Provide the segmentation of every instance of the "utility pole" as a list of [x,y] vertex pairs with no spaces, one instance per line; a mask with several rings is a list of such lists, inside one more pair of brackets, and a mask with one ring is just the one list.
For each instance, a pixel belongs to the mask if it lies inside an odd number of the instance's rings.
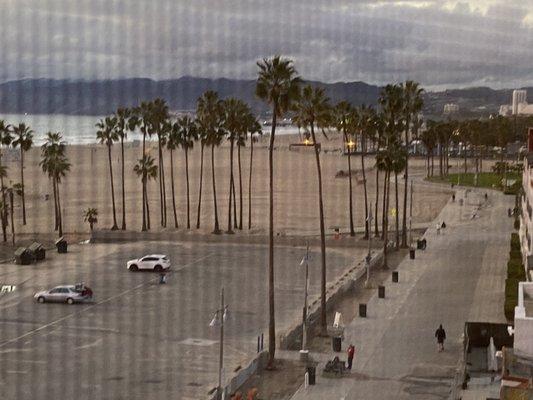
[[305,261],[305,271],[304,304],[303,317],[303,321],[302,330],[303,328],[302,337],[302,353],[306,353],[307,349],[307,335],[308,301],[308,297],[309,275],[308,267],[309,255],[309,244],[307,243],[306,255],[303,261]]
[[223,371],[223,360],[224,338],[224,323],[227,317],[228,307],[224,301],[224,287],[222,287],[220,297],[221,301],[220,305],[220,309],[216,310],[213,319],[209,325],[212,327],[219,325],[219,363],[218,380],[217,395],[218,399],[223,399],[222,379]]
[[412,218],[413,198],[413,181],[411,178],[410,193],[410,206],[409,225],[409,246],[411,249],[412,243]]
[[[371,246],[372,236],[373,235],[369,234],[368,241],[368,251],[367,255],[365,259],[366,265],[366,276],[365,287],[368,288],[370,287],[370,272],[371,250]],[[369,227],[370,226],[371,226],[373,218],[372,215],[372,210],[370,207],[367,219]]]

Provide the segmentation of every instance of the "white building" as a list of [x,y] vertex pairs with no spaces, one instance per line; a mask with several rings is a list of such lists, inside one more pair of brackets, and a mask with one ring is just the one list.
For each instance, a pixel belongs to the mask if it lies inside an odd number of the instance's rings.
[[533,358],[533,283],[529,282],[520,282],[518,290],[518,304],[515,308],[514,317],[515,326],[514,327],[514,354],[524,357]]
[[521,244],[522,255],[524,260],[524,265],[527,271],[533,268],[533,252],[531,236],[533,233],[533,152],[531,148],[533,145],[533,129],[530,128],[528,144],[530,150],[524,159],[524,163],[522,183],[524,194],[522,198],[519,235]]
[[500,106],[500,115],[504,116],[513,115],[533,115],[533,104],[528,104],[527,99],[527,90],[514,90],[512,94],[512,105],[504,105]]
[[449,103],[444,105],[443,113],[446,115],[447,115],[459,112],[459,105],[454,103]]

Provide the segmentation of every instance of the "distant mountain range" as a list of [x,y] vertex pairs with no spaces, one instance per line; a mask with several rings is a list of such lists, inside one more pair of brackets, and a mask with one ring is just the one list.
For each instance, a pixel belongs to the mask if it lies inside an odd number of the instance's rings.
[[[254,96],[255,80],[212,79],[189,77],[184,77],[177,79],[157,81],[143,78],[86,81],[79,80],[27,79],[0,83],[0,113],[57,114],[84,115],[104,115],[112,113],[119,107],[128,107],[136,105],[141,101],[148,100],[160,97],[165,99],[172,110],[195,110],[197,98],[206,90],[216,90],[221,98],[234,97],[244,100],[258,113],[265,113],[269,109]],[[478,87],[435,92],[429,92],[424,95],[425,104],[424,113],[426,117],[441,118],[445,103],[457,103],[460,108],[459,115],[463,117],[484,116],[498,112],[500,105],[511,103],[512,89],[493,90],[487,87]],[[381,87],[360,82],[341,82],[329,84],[318,82],[308,82],[314,85],[324,87],[333,103],[344,100],[356,105],[365,104],[376,105]]]

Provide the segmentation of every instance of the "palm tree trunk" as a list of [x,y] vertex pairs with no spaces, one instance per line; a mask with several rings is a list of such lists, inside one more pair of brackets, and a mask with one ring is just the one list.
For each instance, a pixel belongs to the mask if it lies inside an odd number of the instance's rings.
[[211,158],[212,180],[213,195],[214,207],[214,228],[213,233],[215,234],[220,234],[218,215],[217,201],[216,192],[216,178],[215,174],[214,157],[214,150],[215,146],[213,143],[211,146]]
[[[146,231],[148,229],[147,224],[146,203],[146,177],[144,173],[143,172],[142,181],[142,207],[143,211],[142,222],[142,231]],[[144,124],[144,128],[145,132],[143,134],[143,143],[142,148],[143,152],[142,154],[142,158],[143,160],[146,154],[146,124]]]
[[21,167],[20,165],[21,171],[21,197],[22,201],[23,221],[23,225],[26,225],[26,218],[25,197],[24,176],[24,152],[21,144],[20,153],[20,161]]
[[466,175],[467,171],[467,156],[466,147],[465,145],[464,154],[464,172]]
[[170,150],[170,165],[171,171],[170,169],[171,175],[171,183],[172,201],[174,220],[176,230],[178,227],[178,222],[176,209],[174,179],[174,169],[173,156],[173,152],[174,151]]
[[122,225],[121,229],[126,231],[126,214],[125,191],[125,170],[124,147],[124,135],[121,135],[121,172],[122,194]]
[[112,201],[113,219],[113,225],[111,229],[114,230],[118,230],[118,227],[116,217],[116,209],[114,191],[114,184],[112,166],[111,146],[109,144],[108,147],[108,157],[110,174],[111,190]]
[[[7,242],[7,221],[6,216],[7,218],[6,210],[7,212],[7,207],[4,188],[4,181],[3,176],[0,176],[0,182],[1,188],[0,188],[2,196],[2,211],[1,220],[2,224],[3,240],[5,242]],[[0,153],[0,169],[1,167],[1,159],[2,155]],[[1,148],[0,151],[1,153]]]
[[[383,264],[382,269],[388,269],[387,249],[388,235],[388,213],[385,213],[384,219],[383,230]],[[384,198],[386,199],[385,204],[388,210],[388,208],[390,191],[389,190],[390,184],[386,183],[390,180],[390,172],[386,170],[385,175],[385,181]]]
[[61,208],[60,194],[59,187],[59,182],[56,177],[57,202],[58,212],[58,224],[59,236],[62,237],[63,235],[62,213]]
[[249,173],[248,200],[248,228],[250,231],[252,224],[252,178],[253,156],[253,134],[251,134],[250,139],[250,162]]
[[[350,236],[355,236],[353,210],[353,197],[352,180],[351,157],[351,150],[348,146],[348,165],[349,187],[349,216],[350,222],[349,220],[350,228]],[[348,138],[346,132],[344,132],[345,141],[346,143],[348,142]]]
[[187,229],[190,229],[190,194],[189,175],[188,154],[188,149],[189,148],[185,147],[185,163],[186,179],[186,183],[187,203]]
[[202,194],[203,174],[204,154],[204,143],[201,143],[201,160],[200,171],[199,192],[198,202],[197,213],[197,221],[196,228],[199,229],[200,227],[200,220],[201,206]]
[[379,170],[376,165],[376,189],[375,210],[374,220],[375,224],[375,237],[379,237],[378,218],[379,197]]
[[314,146],[318,180],[319,198],[319,209],[320,229],[321,251],[321,303],[320,322],[322,333],[327,335],[327,325],[326,302],[326,255],[325,232],[324,212],[322,186],[322,180],[319,148],[318,148],[314,130],[314,124],[311,122],[311,133]]
[[232,188],[233,206],[233,211],[234,229],[237,229],[238,227],[237,214],[236,197],[235,180],[233,180],[232,184]]
[[144,187],[146,203],[146,213],[147,225],[148,231],[150,228],[150,224],[151,226],[150,219],[149,203],[147,187],[147,182],[145,179]]
[[161,139],[158,134],[158,157],[159,179],[160,205],[160,223],[162,227],[166,227],[166,200],[164,192],[164,172],[163,167]]
[[385,177],[383,187],[383,191],[382,212],[382,229],[381,238],[384,239],[385,229],[385,220],[387,217],[388,212],[387,201],[387,194],[388,180],[386,179],[390,179],[389,173],[385,173]]
[[363,183],[364,193],[365,215],[365,239],[368,239],[369,237],[371,227],[369,225],[368,217],[368,213],[369,209],[368,204],[367,185],[366,178],[365,166],[364,161],[366,148],[363,148],[361,155],[361,163],[362,169]]
[[59,222],[58,210],[57,197],[57,191],[55,178],[52,178],[53,189],[54,205],[54,218],[55,216],[54,225],[54,231],[56,231],[58,230]]
[[399,205],[398,184],[398,173],[395,172],[395,205],[396,209],[395,218],[396,238],[396,250],[399,250],[400,246],[399,222]]
[[439,172],[440,178],[443,178],[443,146],[441,142],[439,145]]
[[11,224],[12,244],[14,247],[15,243],[15,236],[14,217],[14,201],[13,196],[14,198],[13,189],[9,192],[10,202],[10,210]]
[[275,132],[277,120],[277,104],[274,100],[273,109],[272,124],[269,151],[269,248],[268,281],[269,303],[269,343],[268,348],[269,356],[267,368],[272,369],[275,356],[276,343],[275,330],[274,277],[274,194],[274,189],[273,174],[274,176],[273,156],[275,137]]
[[233,178],[234,180],[233,171],[234,148],[234,140],[232,137],[230,140],[230,180],[229,185],[228,208],[228,218],[227,233],[230,234],[234,233],[232,227],[232,198]]
[[238,229],[241,230],[243,229],[243,222],[242,224],[243,216],[243,190],[242,177],[241,156],[241,146],[238,146],[237,150],[238,160],[239,185],[239,195],[240,199],[239,204],[239,224]]
[[408,191],[409,165],[409,141],[410,117],[409,112],[406,121],[405,139],[406,155],[406,162],[404,176],[405,181],[404,184],[404,192],[403,207],[402,222],[401,247],[406,249],[407,245],[407,195]]

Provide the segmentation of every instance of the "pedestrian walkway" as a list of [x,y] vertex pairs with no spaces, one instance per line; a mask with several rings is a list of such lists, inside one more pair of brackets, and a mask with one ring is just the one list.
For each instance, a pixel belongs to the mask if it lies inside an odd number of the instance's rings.
[[[386,282],[386,299],[380,299],[375,295],[368,303],[368,318],[356,318],[346,328],[342,354],[331,352],[330,359],[339,354],[346,361],[346,349],[351,342],[356,348],[353,371],[344,378],[322,378],[323,361],[317,368],[317,383],[309,388],[301,387],[292,400],[333,399],[448,399],[455,371],[462,354],[462,335],[465,321],[479,321],[504,322],[503,309],[505,266],[508,255],[509,239],[513,220],[507,217],[507,209],[513,205],[514,197],[491,191],[486,202],[483,190],[471,190],[467,193],[462,189],[456,193],[456,199],[464,199],[462,207],[458,201],[448,203],[426,233],[427,247],[426,251],[417,251],[415,261],[407,257],[399,264],[399,283]],[[442,323],[447,333],[444,352],[438,352],[434,332]],[[436,223],[445,221],[446,227],[437,234]],[[474,208],[476,216],[472,217]]]

